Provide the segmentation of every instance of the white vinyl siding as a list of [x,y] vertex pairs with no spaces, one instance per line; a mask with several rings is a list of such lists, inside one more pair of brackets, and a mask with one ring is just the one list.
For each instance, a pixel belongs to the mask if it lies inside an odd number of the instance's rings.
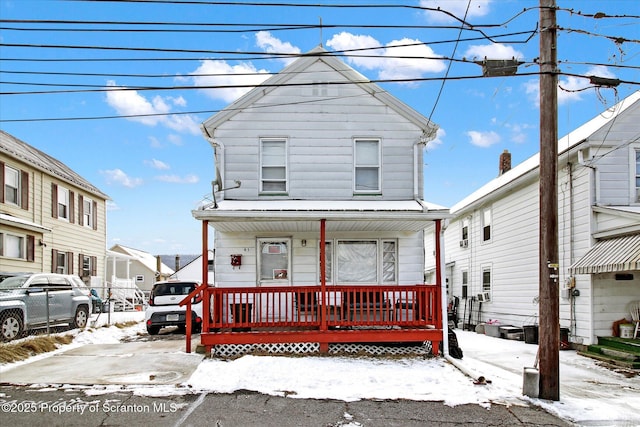
[[380,158],[380,141],[376,139],[354,139],[354,150],[355,154],[354,159],[354,192],[375,193],[380,192],[380,173],[381,169]]
[[286,154],[287,150],[285,139],[261,139],[261,192],[266,193],[285,193],[287,190],[287,158]]

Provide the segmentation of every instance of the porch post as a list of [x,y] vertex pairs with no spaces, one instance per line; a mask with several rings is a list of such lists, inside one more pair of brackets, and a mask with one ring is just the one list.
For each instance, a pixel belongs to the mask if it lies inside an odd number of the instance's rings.
[[208,220],[203,220],[202,223],[202,279],[202,283],[208,285]]
[[[319,262],[320,268],[320,281],[321,295],[320,302],[321,306],[320,315],[320,331],[327,331],[327,312],[328,308],[327,304],[326,285],[325,256],[326,225],[326,219],[320,219],[320,251],[319,249],[320,258]],[[328,342],[320,342],[320,352],[328,352]]]

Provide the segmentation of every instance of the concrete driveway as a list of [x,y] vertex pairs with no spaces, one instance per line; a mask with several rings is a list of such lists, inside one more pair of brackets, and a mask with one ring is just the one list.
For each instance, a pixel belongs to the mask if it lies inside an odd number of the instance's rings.
[[[84,385],[110,384],[129,385],[179,384],[187,381],[203,359],[203,354],[185,353],[185,338],[178,336],[164,335],[147,340],[110,344],[88,344],[13,368],[1,374],[0,379],[3,383],[20,384],[58,383]],[[195,349],[200,335],[195,335],[192,339],[192,349]]]

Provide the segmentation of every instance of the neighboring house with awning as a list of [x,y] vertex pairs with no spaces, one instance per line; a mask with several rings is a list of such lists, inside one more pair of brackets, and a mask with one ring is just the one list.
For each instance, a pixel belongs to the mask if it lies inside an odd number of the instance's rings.
[[[611,336],[613,322],[629,317],[630,302],[640,300],[640,140],[640,92],[636,92],[559,140],[558,145],[558,198],[560,326],[570,330],[570,341],[579,344],[594,344],[599,336]],[[537,154],[511,169],[509,152],[501,155],[499,176],[453,206],[450,211],[454,217],[447,226],[444,234],[449,298],[460,297],[459,314],[463,323],[470,326],[491,320],[519,327],[536,323],[538,314],[539,184],[539,158]],[[427,270],[436,263],[432,256],[428,256]],[[427,254],[431,254],[431,239],[427,239]]]

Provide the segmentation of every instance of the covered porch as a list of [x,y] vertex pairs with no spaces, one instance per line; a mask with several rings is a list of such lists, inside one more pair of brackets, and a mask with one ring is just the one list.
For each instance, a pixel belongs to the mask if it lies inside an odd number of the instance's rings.
[[[327,352],[332,343],[431,343],[431,353],[438,354],[442,342],[447,342],[443,332],[442,268],[439,262],[434,283],[402,283],[400,271],[392,284],[379,279],[376,283],[337,283],[337,279],[327,280],[327,245],[327,233],[354,233],[368,235],[379,233],[396,233],[423,236],[422,230],[434,222],[436,229],[436,258],[441,259],[441,224],[448,211],[440,206],[432,209],[421,201],[338,203],[333,207],[331,202],[317,203],[290,201],[271,202],[268,207],[258,202],[231,201],[227,206],[193,211],[194,217],[202,221],[202,238],[203,254],[207,254],[210,228],[227,233],[250,233],[254,236],[316,232],[317,244],[318,279],[316,283],[300,283],[292,276],[283,287],[277,283],[259,283],[259,266],[241,267],[255,270],[258,285],[207,283],[208,273],[204,267],[202,285],[182,302],[189,308],[195,298],[203,298],[203,314],[201,343],[209,353],[215,346],[252,344],[316,343],[319,352]],[[413,257],[422,267],[424,263],[424,244],[420,244],[420,253],[403,255]],[[187,347],[190,342],[190,325],[187,325]]]

